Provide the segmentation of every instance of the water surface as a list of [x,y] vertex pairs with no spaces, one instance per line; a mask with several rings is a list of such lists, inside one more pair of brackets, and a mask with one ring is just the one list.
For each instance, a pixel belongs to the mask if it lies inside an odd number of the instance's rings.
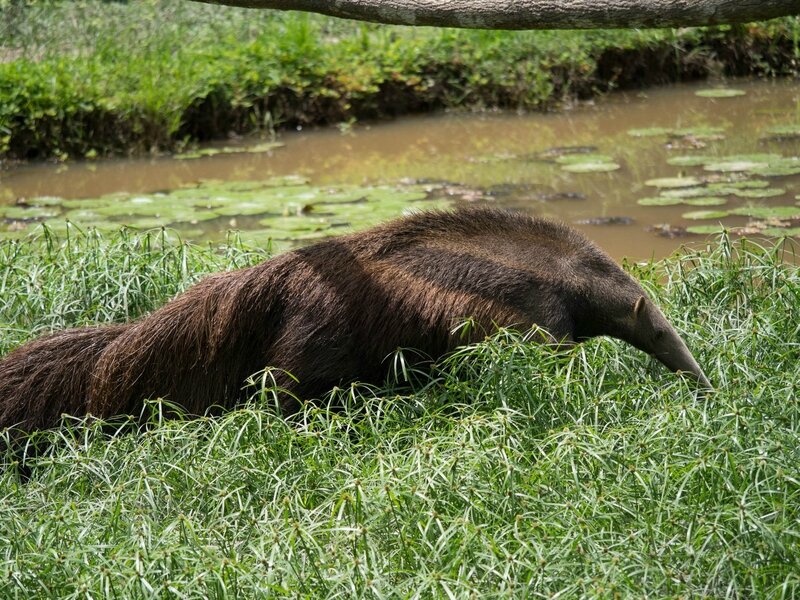
[[[641,259],[668,255],[683,243],[703,243],[705,236],[663,237],[651,228],[667,224],[678,234],[687,226],[720,223],[733,227],[764,222],[741,214],[697,221],[683,217],[687,212],[716,207],[670,206],[640,206],[637,201],[667,191],[645,183],[652,179],[678,176],[717,177],[721,181],[744,178],[761,180],[777,193],[769,198],[727,197],[723,210],[752,206],[796,206],[800,192],[800,175],[758,177],[743,172],[708,172],[701,166],[674,166],[667,163],[670,157],[700,155],[720,158],[736,154],[769,153],[789,158],[800,155],[800,138],[791,135],[777,136],[769,133],[774,126],[795,127],[800,123],[800,88],[794,81],[762,82],[734,81],[725,85],[745,93],[728,99],[700,97],[695,92],[715,85],[707,83],[651,89],[641,93],[619,93],[560,113],[544,114],[483,113],[479,114],[440,114],[404,118],[391,122],[283,133],[277,139],[284,145],[266,152],[234,153],[184,160],[167,157],[146,159],[25,165],[0,174],[0,203],[8,205],[40,196],[58,196],[66,199],[91,198],[113,193],[146,194],[175,189],[207,180],[243,181],[290,175],[304,176],[313,190],[413,182],[436,183],[438,203],[487,204],[509,207],[571,223],[620,216],[625,224],[576,225],[614,256]],[[189,219],[193,223],[162,219],[192,237],[219,237],[227,227],[260,228],[254,215],[238,218],[228,213],[217,218]],[[554,159],[584,152],[606,155],[620,168],[609,172],[577,173],[566,171]],[[656,127],[696,131],[698,135],[633,137],[628,131]],[[314,214],[293,202],[283,217]],[[776,226],[799,226],[788,208]],[[230,148],[258,143],[250,139],[215,145]],[[146,222],[149,226],[159,221],[156,215]],[[6,228],[15,226],[6,218]]]

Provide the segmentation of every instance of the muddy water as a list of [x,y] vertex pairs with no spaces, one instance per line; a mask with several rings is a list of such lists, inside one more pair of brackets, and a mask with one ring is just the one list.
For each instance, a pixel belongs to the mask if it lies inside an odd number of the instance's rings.
[[[26,165],[0,174],[0,203],[7,204],[35,196],[86,198],[117,192],[142,193],[173,189],[202,179],[247,180],[292,174],[307,176],[313,185],[374,184],[408,179],[452,182],[455,202],[491,203],[573,223],[586,219],[625,217],[629,224],[578,226],[614,256],[638,259],[666,256],[685,243],[704,243],[704,236],[662,237],[647,229],[664,223],[678,228],[699,223],[682,217],[685,212],[707,207],[675,206],[639,206],[638,199],[658,195],[659,190],[644,183],[650,179],[683,175],[707,176],[702,167],[676,167],[665,162],[672,156],[699,154],[721,157],[732,154],[775,153],[788,157],[800,155],[800,138],[766,139],[768,127],[800,124],[800,87],[794,82],[757,82],[735,81],[726,84],[746,94],[728,99],[697,97],[696,91],[714,86],[708,83],[652,89],[641,93],[621,93],[559,113],[521,115],[506,113],[474,114],[444,114],[405,118],[389,123],[284,133],[278,139],[285,145],[268,153],[226,154],[190,160],[177,160],[167,157],[153,159],[74,162],[58,165]],[[610,156],[621,168],[611,172],[570,173],[541,154],[549,149],[574,146],[596,148],[595,152]],[[732,198],[729,204],[794,205],[800,192],[800,175],[763,178],[784,192],[774,197],[751,200]],[[718,127],[723,129],[724,139],[649,137],[632,137],[628,130],[653,127],[676,128]],[[745,225],[749,217],[728,216],[723,222],[730,226]],[[225,228],[230,221],[222,219],[214,227]]]

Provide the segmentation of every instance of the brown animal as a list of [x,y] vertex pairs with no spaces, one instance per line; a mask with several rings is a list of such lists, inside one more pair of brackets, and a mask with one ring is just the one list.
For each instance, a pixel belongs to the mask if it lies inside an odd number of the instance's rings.
[[554,342],[572,343],[601,335],[615,336],[655,356],[670,369],[691,374],[705,387],[710,384],[682,340],[638,284],[606,254],[573,229],[545,220],[494,210],[419,213],[364,231],[292,251],[250,268],[210,276],[153,313],[133,324],[67,330],[25,344],[0,361],[0,426],[31,430],[55,426],[61,414],[108,416],[140,413],[143,399],[161,397],[183,406],[191,414],[201,414],[212,405],[230,406],[245,398],[243,387],[248,376],[270,365],[294,374],[279,381],[290,393],[283,397],[283,411],[297,411],[298,399],[316,398],[337,385],[354,381],[381,383],[388,372],[386,357],[399,347],[417,348],[435,359],[463,342],[452,328],[469,316],[485,331],[497,325],[527,329],[536,324],[548,331]]

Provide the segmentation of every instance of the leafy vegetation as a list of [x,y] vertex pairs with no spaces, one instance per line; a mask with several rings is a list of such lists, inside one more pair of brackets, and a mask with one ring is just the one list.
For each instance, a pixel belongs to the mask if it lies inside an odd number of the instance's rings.
[[[332,413],[311,404],[291,422],[273,412],[269,385],[255,386],[252,405],[217,418],[163,421],[153,403],[151,424],[140,432],[111,435],[97,424],[75,422],[51,436],[56,445],[34,461],[31,480],[22,485],[11,467],[0,471],[0,594],[4,597],[335,597],[413,597],[688,596],[790,598],[800,594],[800,454],[800,274],[792,245],[764,248],[724,237],[704,252],[687,251],[662,264],[630,265],[684,336],[717,389],[702,397],[691,385],[630,347],[608,339],[595,340],[558,355],[508,330],[455,353],[429,372],[410,371],[401,353],[395,360],[399,376],[411,376],[413,392],[399,386],[377,390],[358,385],[334,393],[346,409]],[[167,235],[83,235],[71,230],[65,244],[52,239],[0,242],[0,354],[48,328],[131,319],[161,303],[207,272],[252,264],[265,256],[234,241],[218,250],[172,242]]]
[[770,75],[792,73],[796,68],[798,20],[788,19],[750,26],[687,30],[504,32],[378,26],[303,14],[260,11],[159,0],[118,3],[94,0],[19,2],[1,1],[0,25],[0,157],[91,157],[120,152],[142,152],[182,148],[188,143],[238,133],[366,118],[447,107],[469,108],[498,107],[538,109],[613,88],[706,76],[710,73]]

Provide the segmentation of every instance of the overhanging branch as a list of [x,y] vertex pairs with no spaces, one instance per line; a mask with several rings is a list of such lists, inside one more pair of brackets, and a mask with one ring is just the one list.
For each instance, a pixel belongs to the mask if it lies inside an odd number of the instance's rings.
[[388,24],[437,26],[484,29],[562,29],[660,27],[681,27],[749,22],[800,14],[800,0],[198,0],[203,2],[253,8],[314,12],[333,16]]

